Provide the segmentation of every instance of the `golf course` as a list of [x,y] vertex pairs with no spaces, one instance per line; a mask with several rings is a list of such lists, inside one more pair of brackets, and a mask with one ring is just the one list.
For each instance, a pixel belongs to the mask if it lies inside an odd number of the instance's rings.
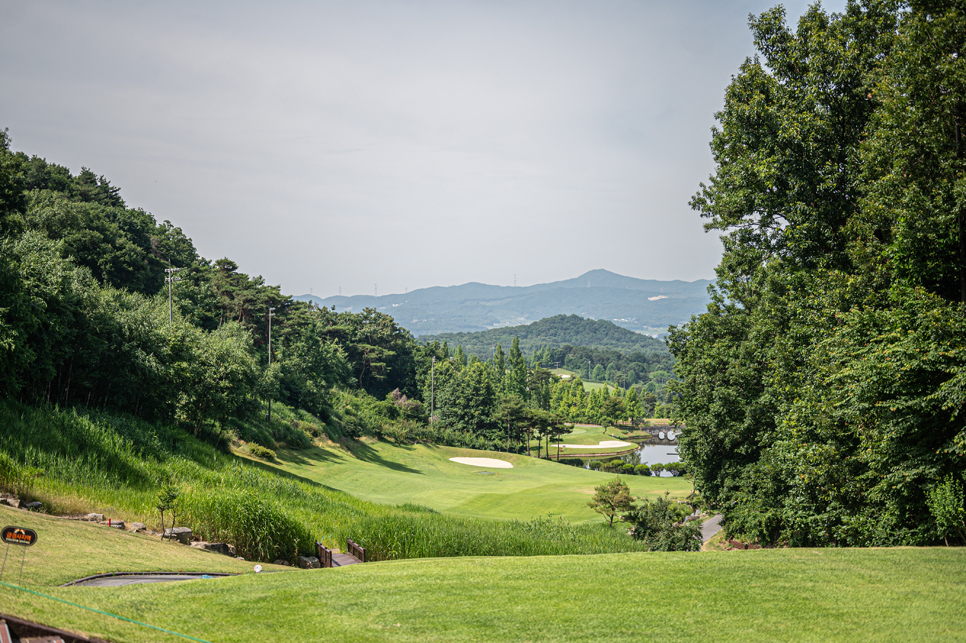
[[[333,569],[302,570],[266,565],[256,574],[251,563],[113,529],[0,507],[0,519],[36,530],[39,543],[26,550],[22,586],[11,584],[10,562],[19,563],[19,552],[12,552],[0,591],[0,611],[108,640],[137,642],[198,640],[211,642],[300,641],[635,641],[660,639],[670,641],[953,641],[966,639],[966,552],[962,548],[792,549],[682,553],[640,553],[576,556],[434,558],[380,562]],[[102,571],[146,571],[230,572],[236,576],[109,588],[57,585]]]
[[[315,447],[298,451],[280,450],[276,462],[261,464],[343,491],[362,499],[385,504],[417,504],[445,513],[468,517],[501,520],[525,520],[550,514],[573,523],[599,522],[600,516],[586,506],[596,487],[615,475],[585,470],[523,455],[489,452],[428,445],[395,445],[383,442],[367,441],[352,445],[350,449]],[[682,498],[691,492],[691,482],[681,477],[622,476],[634,496],[653,498],[668,492],[674,497]],[[512,464],[512,469],[480,467],[451,462],[450,457],[493,457]]]

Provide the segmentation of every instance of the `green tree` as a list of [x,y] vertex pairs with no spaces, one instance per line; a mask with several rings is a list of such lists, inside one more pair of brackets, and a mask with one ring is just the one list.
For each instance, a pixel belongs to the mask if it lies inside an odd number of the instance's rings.
[[613,526],[614,519],[620,512],[628,512],[634,509],[634,501],[626,484],[617,476],[612,480],[602,485],[595,487],[595,493],[592,500],[587,503],[594,511],[608,518],[609,526]]
[[527,384],[527,369],[525,360],[520,349],[519,337],[514,337],[508,358],[508,369],[504,379],[504,389],[507,395],[519,397],[525,401],[529,401],[529,393]]
[[22,229],[22,217],[26,210],[25,183],[21,162],[9,150],[10,140],[7,129],[0,131],[0,235],[7,235],[17,232]]
[[476,362],[455,373],[439,392],[437,406],[437,415],[441,426],[459,432],[494,441],[501,440],[502,434],[500,424],[493,418],[496,407],[496,395],[489,368],[481,362]]

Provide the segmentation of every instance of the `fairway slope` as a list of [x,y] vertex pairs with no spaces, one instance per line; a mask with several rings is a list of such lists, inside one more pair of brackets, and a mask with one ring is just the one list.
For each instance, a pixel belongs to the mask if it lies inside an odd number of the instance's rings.
[[[53,588],[44,592],[78,603],[213,642],[300,641],[653,641],[953,641],[966,639],[966,597],[961,590],[966,581],[966,550],[938,548],[934,549],[846,549],[687,553],[637,553],[616,555],[408,560],[278,574],[250,574],[217,580],[110,588]],[[78,630],[117,641],[174,641],[178,638],[0,586],[0,600],[8,611],[64,628]]]
[[[525,455],[426,445],[395,445],[383,442],[356,445],[351,451],[332,446],[292,451],[278,451],[278,463],[266,465],[345,492],[362,499],[385,504],[417,504],[445,513],[467,517],[503,520],[527,520],[550,513],[573,523],[602,522],[602,518],[586,505],[596,487],[614,478],[616,474],[591,471]],[[654,497],[669,491],[673,497],[683,497],[692,491],[691,483],[683,478],[630,476],[621,476],[636,497]],[[452,458],[488,458],[511,464],[513,468],[491,468],[483,472],[479,468],[451,461]]]

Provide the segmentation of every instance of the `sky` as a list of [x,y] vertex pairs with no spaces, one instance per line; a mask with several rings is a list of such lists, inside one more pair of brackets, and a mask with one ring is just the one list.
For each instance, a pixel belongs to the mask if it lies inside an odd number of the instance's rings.
[[[141,3],[0,0],[0,128],[8,127],[13,149],[79,170],[83,165],[108,178],[128,203],[182,228],[206,259],[228,258],[291,295],[380,294],[470,282],[520,286],[566,279],[599,268],[642,279],[713,279],[722,246],[687,203],[714,169],[708,143],[726,87],[744,59],[755,54],[747,18],[778,3],[752,0],[518,1],[187,2]],[[791,24],[807,9],[807,2],[785,2]],[[827,11],[843,11],[845,0],[822,3]]]

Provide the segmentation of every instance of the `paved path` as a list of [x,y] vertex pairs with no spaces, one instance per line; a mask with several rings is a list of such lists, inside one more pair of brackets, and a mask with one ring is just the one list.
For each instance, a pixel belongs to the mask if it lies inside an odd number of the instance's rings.
[[701,529],[703,542],[707,542],[709,540],[722,529],[721,522],[723,515],[717,513],[714,517],[702,524]]
[[147,573],[143,574],[133,573],[119,573],[94,576],[69,583],[68,585],[78,585],[104,587],[112,587],[136,584],[192,580],[202,578],[211,578],[227,576],[231,574],[217,573]]

